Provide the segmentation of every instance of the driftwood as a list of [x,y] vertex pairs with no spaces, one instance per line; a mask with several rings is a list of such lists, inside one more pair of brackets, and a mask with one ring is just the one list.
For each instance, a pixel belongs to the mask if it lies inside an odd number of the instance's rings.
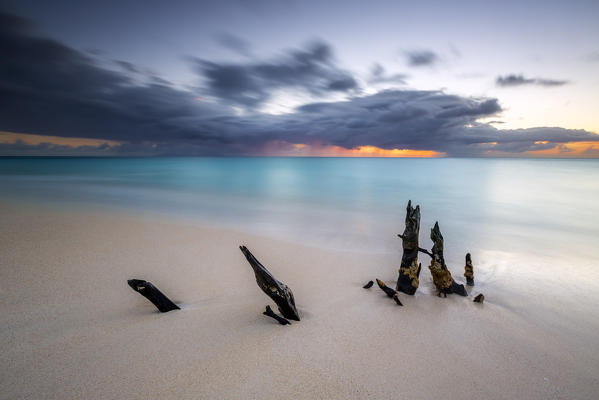
[[420,210],[418,205],[414,209],[409,201],[407,207],[405,221],[405,227],[403,235],[398,235],[402,240],[403,253],[397,282],[396,289],[409,295],[414,295],[419,285],[419,275],[422,267],[418,263],[420,216]]
[[467,285],[472,286],[474,286],[474,273],[473,266],[470,253],[467,253],[465,259],[465,269],[464,276],[466,277],[467,281]]
[[280,312],[285,318],[300,321],[299,313],[296,308],[293,294],[290,288],[276,279],[274,277],[253,255],[245,246],[240,246],[240,249],[250,264],[255,274],[257,284],[277,305]]
[[404,306],[398,298],[399,292],[388,287],[384,282],[377,278],[376,280],[378,285],[380,289],[386,293],[388,297],[392,298],[399,306]]
[[445,296],[451,293],[455,293],[463,296],[467,296],[467,293],[463,285],[456,283],[453,279],[450,272],[446,266],[443,254],[443,237],[439,228],[438,222],[436,222],[433,229],[432,228],[430,237],[433,243],[431,263],[429,267],[435,285],[439,291],[439,295],[443,294]]
[[151,283],[144,280],[132,279],[127,281],[128,285],[135,291],[139,293],[153,303],[157,307],[160,312],[168,312],[174,310],[181,309],[169,299],[161,292]]
[[263,312],[263,314],[272,318],[273,318],[279,322],[279,324],[284,325],[290,324],[290,322],[286,319],[282,317],[281,317],[272,311],[272,309],[267,304],[265,312]]
[[475,297],[473,301],[479,303],[483,303],[485,298],[483,294],[481,294],[483,293],[479,294]]
[[[431,263],[429,267],[434,283],[440,296],[454,293],[464,296],[468,295],[464,285],[456,283],[446,265],[443,252],[444,248],[444,240],[437,221],[429,234],[433,244],[431,251],[419,247],[420,210],[418,205],[414,208],[409,200],[406,211],[405,226],[403,234],[397,234],[402,240],[403,253],[396,287],[396,291],[388,287],[378,277],[376,281],[381,290],[396,301],[398,305],[403,305],[399,299],[399,291],[413,296],[419,285],[419,277],[421,270],[421,265],[418,261],[418,253],[421,252],[431,257]],[[469,285],[474,285],[474,275],[470,252],[466,256],[465,276]],[[363,288],[367,289],[373,286],[373,282],[369,281]],[[478,302],[484,301],[484,296],[480,295],[474,300]]]

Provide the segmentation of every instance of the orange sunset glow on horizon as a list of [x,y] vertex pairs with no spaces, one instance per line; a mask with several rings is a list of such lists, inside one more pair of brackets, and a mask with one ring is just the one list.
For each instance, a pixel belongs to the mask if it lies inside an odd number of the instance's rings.
[[385,149],[370,145],[357,146],[353,148],[347,148],[339,146],[316,143],[311,144],[297,143],[292,144],[285,142],[273,141],[265,144],[258,155],[263,156],[307,157],[373,157],[396,158],[435,158],[447,156],[444,152],[439,152],[431,150],[399,149]]

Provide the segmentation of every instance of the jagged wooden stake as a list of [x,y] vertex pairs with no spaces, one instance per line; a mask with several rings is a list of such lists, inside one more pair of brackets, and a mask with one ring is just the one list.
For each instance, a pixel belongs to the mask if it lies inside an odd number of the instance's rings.
[[399,294],[400,293],[388,287],[384,282],[377,278],[376,280],[378,285],[382,291],[383,290],[386,293],[388,297],[392,298],[399,306],[404,306],[401,302],[398,297]]
[[270,307],[267,304],[265,312],[262,313],[265,315],[273,318],[279,322],[279,324],[284,325],[290,324],[290,322],[286,319],[274,313]]
[[374,283],[372,280],[370,281],[365,285],[363,287],[364,289],[368,289],[372,287]]
[[443,237],[439,228],[438,222],[436,222],[433,229],[432,228],[430,237],[433,243],[431,263],[429,267],[435,285],[439,291],[439,295],[446,295],[451,293],[455,293],[463,296],[467,296],[467,293],[463,285],[456,283],[453,279],[450,272],[446,266],[443,254]]
[[253,255],[245,246],[240,246],[240,249],[250,264],[255,274],[257,284],[277,305],[281,313],[285,318],[300,321],[300,317],[296,308],[293,294],[290,288],[276,279],[274,277]]
[[169,299],[161,292],[151,283],[144,280],[132,279],[127,281],[128,285],[135,291],[139,293],[153,303],[157,307],[160,312],[168,312],[174,310],[181,309]]
[[419,204],[414,209],[409,200],[406,212],[405,223],[405,227],[403,235],[399,235],[402,241],[403,252],[396,289],[410,295],[414,295],[419,285],[419,275],[422,267],[418,263],[419,239],[420,213]]
[[465,267],[465,271],[464,276],[466,277],[467,281],[467,285],[472,286],[474,286],[474,275],[473,266],[470,253],[467,253],[466,256]]
[[479,294],[475,297],[473,301],[479,303],[483,303],[485,298],[483,294],[481,294],[483,293]]

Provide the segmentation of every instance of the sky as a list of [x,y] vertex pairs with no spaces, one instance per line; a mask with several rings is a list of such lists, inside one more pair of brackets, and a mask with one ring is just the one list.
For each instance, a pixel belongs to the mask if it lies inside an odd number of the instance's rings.
[[50,1],[0,0],[0,155],[64,155],[183,156],[226,155],[429,157],[599,157],[599,1],[417,1],[332,1],[290,0],[186,1]]

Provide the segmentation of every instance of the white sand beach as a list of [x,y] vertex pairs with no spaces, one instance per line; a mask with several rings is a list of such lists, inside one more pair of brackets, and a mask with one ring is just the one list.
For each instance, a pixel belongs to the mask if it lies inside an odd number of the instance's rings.
[[[400,242],[396,253],[343,252],[307,246],[249,234],[131,213],[70,211],[3,204],[0,210],[0,397],[6,399],[287,399],[596,399],[599,395],[599,319],[596,265],[545,258],[540,253],[523,260],[507,253],[479,252],[474,259],[476,285],[467,299],[455,295],[436,297],[428,269],[429,257],[422,256],[421,286],[415,296],[400,295],[404,307],[399,307],[375,286],[365,291],[361,286],[377,276],[394,286],[401,255]],[[275,305],[256,285],[253,271],[237,247],[244,243],[275,276],[293,289],[302,320],[283,327],[261,314],[267,304]],[[149,301],[130,289],[125,280],[132,278],[148,279],[183,309],[160,315]],[[456,281],[463,283],[463,263],[449,265]],[[472,302],[472,294],[483,292],[487,300],[481,305]]]

